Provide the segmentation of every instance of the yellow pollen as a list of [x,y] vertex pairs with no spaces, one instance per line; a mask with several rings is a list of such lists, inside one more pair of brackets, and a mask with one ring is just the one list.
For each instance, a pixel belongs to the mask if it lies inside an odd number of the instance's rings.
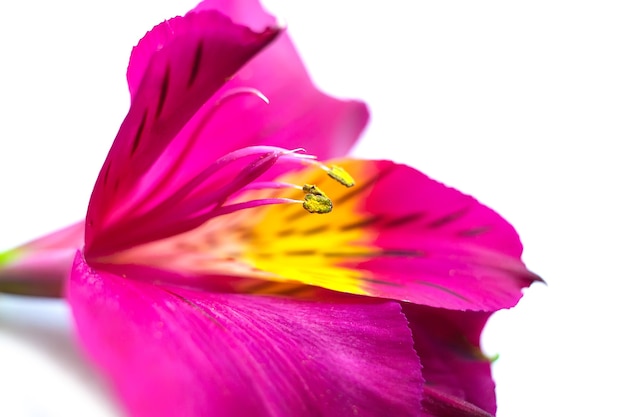
[[325,214],[331,212],[333,207],[332,202],[329,198],[323,195],[314,194],[310,193],[305,195],[303,205],[304,209],[311,213],[321,214]]
[[333,179],[337,181],[346,187],[351,187],[355,185],[355,181],[347,171],[337,165],[333,165],[329,167],[327,172],[329,176]]
[[318,187],[315,185],[309,184],[305,184],[302,188],[305,194],[311,194],[320,196],[328,198],[324,192]]

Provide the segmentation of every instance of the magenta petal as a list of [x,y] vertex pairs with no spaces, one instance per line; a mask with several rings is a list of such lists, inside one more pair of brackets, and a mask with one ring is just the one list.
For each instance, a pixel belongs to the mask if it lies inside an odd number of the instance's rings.
[[514,306],[522,296],[522,288],[542,279],[527,269],[521,260],[522,244],[514,228],[497,213],[472,197],[440,183],[410,167],[386,161],[371,161],[371,165],[377,168],[371,175],[372,179],[354,187],[353,193],[363,198],[362,212],[366,215],[367,223],[361,227],[364,232],[369,231],[374,238],[373,247],[382,249],[379,256],[374,255],[369,259],[353,262],[348,260],[343,264],[370,272],[374,282],[367,283],[369,294],[437,307],[459,310],[472,310],[493,311]]
[[[313,84],[287,32],[283,33],[270,45],[254,58],[231,80],[224,86],[223,91],[244,87],[256,88],[270,100],[269,106],[251,97],[246,100],[241,100],[220,110],[220,116],[205,126],[205,133],[212,137],[224,137],[230,140],[214,144],[218,156],[238,147],[260,144],[274,145],[289,148],[304,147],[308,153],[316,155],[321,159],[329,159],[346,155],[357,140],[368,120],[369,115],[364,103],[352,100],[339,100],[322,93]],[[257,30],[276,23],[275,19],[264,11],[258,0],[210,0],[201,3],[195,10],[217,9],[237,22]]]
[[[369,115],[364,103],[353,100],[340,100],[329,96],[318,90],[312,82],[301,59],[288,35],[288,28],[271,44],[244,66],[234,78],[224,85],[223,92],[244,87],[252,87],[263,93],[270,101],[269,106],[253,97],[236,101],[220,109],[219,116],[204,126],[203,134],[213,138],[229,138],[211,144],[212,152],[219,156],[239,147],[261,144],[280,146],[291,149],[301,147],[322,159],[345,156],[357,140],[368,120]],[[194,11],[215,9],[230,17],[234,22],[245,25],[257,31],[276,24],[276,19],[265,11],[258,0],[209,0],[201,3]]]
[[424,389],[424,399],[422,403],[423,411],[420,417],[494,417],[494,415],[479,408],[470,403],[448,394],[440,391],[431,387],[426,386]]
[[92,270],[78,253],[74,266],[68,293],[79,335],[88,353],[109,377],[131,416],[348,416],[418,416],[422,385],[419,361],[412,347],[411,335],[399,305],[394,302],[372,301],[350,298],[342,302],[319,302],[253,295],[217,294],[147,284]]
[[249,27],[254,30],[259,30],[264,27],[271,26],[276,24],[276,19],[265,11],[258,0],[205,0],[198,4],[192,11],[212,10],[216,10],[228,16],[236,22]]
[[[247,247],[245,257],[254,267],[275,275],[278,280],[294,281],[338,291],[411,302],[417,304],[460,310],[493,311],[515,305],[522,296],[522,289],[541,278],[528,270],[521,260],[522,246],[514,228],[498,214],[471,197],[431,179],[413,168],[388,161],[372,161],[341,159],[328,162],[342,166],[355,178],[356,184],[348,189],[310,167],[287,178],[283,181],[315,184],[333,200],[333,211],[326,216],[306,216],[300,207],[271,207],[253,214],[239,224],[254,230],[241,243]],[[297,198],[296,190],[282,193],[282,197]]]
[[180,131],[207,101],[243,64],[275,38],[278,32],[277,28],[269,28],[259,34],[235,23],[216,11],[206,11],[172,19],[162,23],[146,35],[135,49],[131,63],[132,67],[143,65],[141,78],[131,83],[132,103],[128,114],[121,127],[104,164],[94,188],[87,217],[86,246],[90,246],[93,234],[132,211],[135,204],[144,200],[159,187],[159,181],[168,174],[185,145],[177,136]]
[[456,311],[409,304],[405,304],[402,309],[409,320],[415,344],[415,348],[418,353],[423,367],[422,372],[427,386],[451,398],[455,398],[460,402],[466,402],[489,413],[495,414],[496,410],[495,385],[491,375],[491,367],[490,360],[482,354],[480,346],[480,336],[486,322],[491,313],[466,311]]

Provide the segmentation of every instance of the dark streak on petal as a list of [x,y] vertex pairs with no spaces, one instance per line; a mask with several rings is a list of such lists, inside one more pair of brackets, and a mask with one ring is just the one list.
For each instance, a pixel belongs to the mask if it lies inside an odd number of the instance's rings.
[[491,229],[489,226],[483,226],[474,228],[470,229],[464,230],[458,232],[458,236],[463,237],[475,237],[483,234]]
[[112,162],[108,161],[107,162],[103,177],[103,184],[106,185],[108,181],[108,177],[110,172],[111,163]]
[[421,219],[425,216],[425,213],[422,212],[418,213],[414,213],[396,218],[388,221],[382,224],[381,227],[386,229],[398,227],[417,221]]
[[307,293],[311,288],[307,285],[281,282],[265,281],[258,284],[252,285],[245,288],[245,292],[250,293],[257,293],[263,295],[275,295],[292,296]]
[[273,291],[272,294],[276,295],[289,296],[299,296],[301,297],[307,294],[311,289],[308,285],[301,285],[297,286],[284,286],[283,288],[279,289]]
[[309,229],[305,230],[301,232],[301,235],[311,235],[320,233],[325,231],[329,229],[330,225],[328,224],[322,224],[322,225]]
[[415,258],[417,257],[422,258],[426,256],[426,254],[424,251],[407,249],[386,249],[381,252],[380,256],[393,257],[406,257]]
[[348,192],[342,196],[332,202],[337,206],[353,198],[359,194],[369,189],[378,181],[379,181],[389,174],[395,167],[391,166],[385,170],[378,173],[361,185],[357,187],[353,188]]
[[132,157],[138,148],[142,134],[145,128],[148,113],[147,109],[146,109],[143,114],[140,124],[135,135],[133,139],[130,155]]
[[322,255],[326,257],[339,257],[352,258],[354,257],[361,258],[394,257],[410,257],[408,258],[425,257],[425,252],[417,250],[395,249],[386,249],[384,250],[379,250],[356,252],[323,252]]
[[339,229],[341,231],[348,231],[356,229],[360,229],[371,225],[379,221],[380,220],[380,216],[372,216],[367,218],[359,220],[359,221],[342,225]]
[[458,293],[443,286],[430,282],[418,280],[414,282],[417,284],[422,285],[429,287],[435,288],[441,291],[454,296],[468,302],[470,301],[469,299]]
[[244,241],[254,240],[257,239],[257,236],[254,231],[250,230],[242,230],[240,233],[240,239]]
[[192,65],[191,70],[187,84],[187,88],[191,87],[195,81],[199,72],[201,62],[203,54],[203,48],[204,48],[202,39],[196,47]]
[[288,251],[284,252],[284,255],[289,256],[309,256],[314,255],[318,252],[314,249],[306,249],[302,250],[296,250]]
[[164,105],[167,95],[169,87],[170,79],[170,67],[167,65],[161,86],[159,95],[157,109],[156,107],[155,119],[159,118],[160,115],[163,109]]
[[259,292],[264,289],[271,285],[272,285],[272,283],[267,281],[260,281],[254,280],[256,281],[252,284],[246,285],[244,288],[244,292],[249,293],[254,293]]
[[430,222],[426,225],[427,228],[434,229],[439,228],[456,220],[463,216],[469,211],[469,207],[465,207],[465,208],[449,214],[438,219],[434,220]]
[[160,288],[160,289],[174,297],[182,301],[187,304],[202,315],[209,319],[212,322],[224,330],[224,325],[222,324],[213,317],[208,314],[205,309],[200,306],[196,303],[180,295],[165,288]]
[[295,229],[291,228],[287,229],[284,229],[276,233],[276,236],[279,237],[286,237],[291,235],[295,233]]
[[402,285],[398,283],[394,282],[381,280],[365,276],[359,276],[359,279],[365,282],[372,284],[380,285],[384,286],[401,287],[402,287]]
[[372,258],[378,256],[379,252],[369,251],[365,252],[322,252],[321,254],[326,257],[336,258]]

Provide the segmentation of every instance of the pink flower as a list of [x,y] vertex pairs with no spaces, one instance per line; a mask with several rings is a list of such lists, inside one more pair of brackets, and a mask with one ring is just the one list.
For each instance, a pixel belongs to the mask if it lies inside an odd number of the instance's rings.
[[522,247],[513,228],[492,210],[406,166],[387,161],[367,161],[344,158],[368,120],[364,104],[333,99],[315,90],[286,35],[255,1],[205,1],[187,15],[166,21],[149,32],[132,52],[128,73],[132,103],[95,184],[85,222],[1,255],[0,289],[23,293],[39,287],[43,296],[58,292],[60,279],[69,272],[68,250],[78,247],[66,289],[80,339],[93,362],[107,375],[131,416],[345,416],[396,416],[491,415],[496,407],[489,362],[480,351],[478,336],[492,311],[516,305],[522,288],[539,279],[520,262]]

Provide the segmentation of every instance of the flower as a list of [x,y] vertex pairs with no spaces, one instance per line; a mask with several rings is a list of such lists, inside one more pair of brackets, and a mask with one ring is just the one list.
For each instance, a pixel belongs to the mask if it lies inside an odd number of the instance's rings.
[[410,167],[387,161],[363,161],[345,157],[368,120],[364,104],[333,99],[314,89],[285,34],[255,1],[205,1],[185,16],[166,21],[149,32],[132,51],[128,75],[132,103],[94,186],[85,222],[2,255],[3,289],[46,288],[40,292],[51,294],[65,274],[67,249],[79,246],[65,287],[79,337],[90,358],[108,377],[131,416],[214,415],[237,416],[330,416],[351,414],[365,416],[491,415],[496,410],[488,359],[481,354],[478,338],[487,318],[494,311],[516,305],[523,288],[538,279],[520,260],[522,248],[514,229],[496,213],[466,195],[438,183]]

